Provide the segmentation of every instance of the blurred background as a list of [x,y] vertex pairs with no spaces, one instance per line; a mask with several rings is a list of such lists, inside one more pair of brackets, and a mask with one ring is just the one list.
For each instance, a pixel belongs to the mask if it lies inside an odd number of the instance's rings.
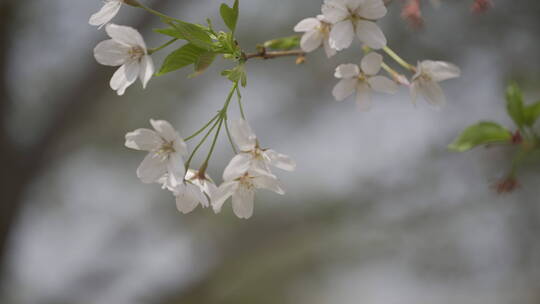
[[[247,221],[235,218],[228,202],[219,216],[201,208],[186,216],[177,212],[172,195],[155,185],[143,185],[134,172],[145,154],[124,148],[124,133],[148,125],[149,118],[168,119],[185,136],[199,128],[222,104],[230,84],[218,72],[231,66],[222,60],[199,78],[188,79],[190,68],[153,79],[144,91],[138,82],[120,98],[107,86],[114,69],[96,64],[92,51],[97,42],[107,39],[105,32],[88,25],[88,17],[102,6],[100,1],[47,0],[35,1],[4,0],[0,2],[0,199],[0,247],[1,269],[0,304],[66,304],[307,303],[432,304],[459,303],[540,303],[540,193],[538,168],[528,168],[521,173],[521,188],[512,194],[498,195],[491,187],[509,168],[509,151],[502,149],[479,149],[463,154],[449,152],[446,147],[464,127],[484,118],[512,125],[504,110],[504,89],[508,80],[517,80],[525,90],[528,103],[539,99],[540,5],[537,0],[495,1],[495,7],[483,15],[470,14],[471,1],[443,1],[440,8],[424,6],[425,29],[413,31],[401,17],[399,1],[389,7],[389,15],[380,22],[392,48],[410,62],[427,59],[451,61],[462,67],[462,78],[443,83],[449,106],[438,112],[423,103],[413,106],[405,89],[395,96],[376,95],[371,112],[357,112],[352,99],[338,104],[330,93],[336,81],[332,72],[339,63],[359,62],[358,44],[328,61],[321,50],[308,56],[306,65],[294,66],[294,58],[248,62],[248,86],[243,92],[247,115],[262,144],[294,157],[299,164],[296,173],[278,173],[288,193],[284,196],[262,191],[257,194],[254,218]],[[255,43],[292,34],[292,28],[301,19],[319,14],[322,1],[242,0],[238,39],[245,50],[254,51]],[[186,21],[202,23],[209,16],[220,29],[218,0],[148,0],[146,4]],[[168,39],[151,32],[152,28],[163,27],[154,16],[126,5],[114,22],[141,29],[149,46],[156,47]],[[217,181],[233,152],[223,136],[210,168],[210,175]],[[153,56],[157,66],[161,64],[165,51]]]

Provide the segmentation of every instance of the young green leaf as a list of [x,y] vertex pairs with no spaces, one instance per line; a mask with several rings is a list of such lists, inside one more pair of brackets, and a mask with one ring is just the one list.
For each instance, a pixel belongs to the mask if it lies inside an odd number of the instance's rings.
[[448,148],[453,151],[462,152],[469,150],[477,146],[492,143],[503,143],[511,141],[512,137],[512,133],[510,131],[496,123],[490,122],[481,122],[471,126],[464,130],[461,134]]
[[191,78],[196,77],[200,75],[205,72],[206,69],[212,64],[215,59],[216,55],[216,53],[212,52],[205,52],[201,54],[200,54],[195,63],[195,72],[189,76]]
[[524,109],[525,123],[527,126],[532,127],[538,119],[540,116],[540,101],[539,101],[535,103],[527,106],[526,105]]
[[186,40],[185,36],[181,35],[181,33],[177,30],[174,28],[166,28],[162,29],[154,29],[153,31],[157,33],[158,33],[175,38]]
[[184,39],[196,46],[207,50],[211,50],[213,46],[213,42],[209,34],[205,30],[202,26],[185,22],[176,21],[178,22],[170,23],[173,27],[178,33],[178,35],[184,37],[180,39]]
[[199,47],[190,43],[185,45],[168,55],[165,60],[160,70],[156,75],[159,76],[182,68],[191,64],[195,64],[201,55],[207,52],[206,50]]
[[521,128],[525,124],[524,105],[522,93],[519,87],[514,83],[509,85],[506,92],[507,108],[508,113],[518,127]]
[[239,1],[235,0],[234,4],[232,8],[227,5],[228,4],[223,3],[220,8],[220,14],[224,22],[229,29],[233,32],[235,32],[235,31],[237,24],[239,13]]
[[265,42],[263,45],[266,48],[276,50],[289,50],[300,47],[300,36],[289,36],[291,37],[287,37],[270,40]]
[[247,76],[244,65],[242,64],[241,64],[230,70],[226,70],[221,73],[221,75],[226,77],[231,81],[240,83],[244,88],[247,84]]

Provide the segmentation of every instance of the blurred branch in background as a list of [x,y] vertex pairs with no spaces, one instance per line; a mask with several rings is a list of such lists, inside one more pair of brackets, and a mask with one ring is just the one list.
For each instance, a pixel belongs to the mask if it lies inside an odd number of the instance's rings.
[[[0,175],[0,191],[1,195],[0,214],[0,266],[3,270],[4,259],[10,234],[24,198],[25,190],[56,156],[53,152],[56,146],[67,132],[83,122],[87,112],[92,108],[99,105],[97,96],[109,88],[102,80],[111,72],[107,69],[102,67],[89,60],[85,61],[86,65],[79,68],[81,75],[73,86],[67,88],[57,96],[57,109],[41,137],[32,145],[23,149],[9,137],[7,119],[10,112],[10,106],[17,101],[10,99],[7,80],[8,76],[9,51],[12,43],[11,30],[15,25],[14,21],[18,8],[24,4],[20,1],[8,1],[0,2],[0,130],[0,157],[4,162]],[[145,13],[140,20],[132,22],[135,28],[142,29],[147,28],[156,17]],[[170,1],[164,0],[155,0],[152,6],[159,10],[164,9]]]

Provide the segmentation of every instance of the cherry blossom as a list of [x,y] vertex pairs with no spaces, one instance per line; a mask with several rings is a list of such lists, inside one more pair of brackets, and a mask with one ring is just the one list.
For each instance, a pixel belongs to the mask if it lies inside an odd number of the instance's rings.
[[416,73],[413,77],[411,87],[411,92],[413,103],[416,103],[419,94],[430,104],[436,106],[445,106],[446,100],[442,89],[438,83],[445,80],[460,77],[460,68],[449,62],[425,60],[426,61],[419,62],[416,68]]
[[148,154],[137,169],[137,175],[142,182],[149,183],[159,182],[166,175],[166,184],[170,187],[175,187],[183,182],[186,171],[184,165],[184,159],[188,153],[186,144],[177,131],[173,128],[169,122],[162,120],[152,120],[149,121],[155,130],[142,128],[126,134],[125,146],[132,149],[144,151],[148,151]]
[[315,18],[307,18],[301,21],[295,26],[294,31],[299,32],[305,32],[301,39],[300,45],[303,51],[307,52],[311,52],[317,49],[323,44],[327,57],[329,58],[335,55],[338,52],[330,46],[329,38],[330,36],[331,24],[325,19],[323,15],[320,15]]
[[91,16],[89,20],[90,25],[98,26],[100,28],[111,21],[118,13],[121,7],[125,0],[105,0],[102,8],[96,13]]
[[261,149],[256,136],[249,125],[247,121],[242,119],[232,121],[231,126],[231,135],[235,143],[238,147],[240,151],[231,161],[224,171],[224,179],[230,179],[231,176],[239,176],[251,169],[254,168],[260,171],[265,171],[271,174],[270,165],[288,171],[294,171],[296,167],[296,163],[289,156],[282,154],[270,149]]
[[376,76],[381,68],[383,57],[379,54],[371,52],[362,59],[360,68],[355,64],[343,64],[337,67],[335,73],[335,77],[342,80],[333,88],[333,94],[336,100],[342,101],[356,92],[356,100],[360,110],[366,110],[370,108],[371,104],[371,90],[394,94],[398,87],[396,83],[390,79],[384,76]]
[[331,47],[339,51],[348,48],[351,44],[355,35],[364,43],[371,48],[376,49],[380,49],[386,46],[387,41],[383,32],[374,21],[386,16],[387,10],[382,0],[326,0],[322,7],[322,11],[326,20],[333,24],[329,39]]
[[97,61],[101,64],[109,66],[121,66],[114,74],[110,82],[111,88],[116,91],[118,95],[123,95],[127,87],[134,83],[139,77],[144,89],[155,71],[153,62],[148,53],[145,42],[139,32],[131,27],[112,24],[106,25],[106,32],[112,39],[106,40],[99,43],[94,50],[94,55]]
[[275,176],[268,173],[269,172],[254,169],[239,175],[224,175],[224,183],[220,185],[212,199],[212,205],[215,212],[219,213],[223,205],[228,198],[232,196],[232,203],[233,211],[237,217],[247,219],[252,216],[254,207],[254,198],[256,189],[267,189],[282,195],[285,193],[284,192]]

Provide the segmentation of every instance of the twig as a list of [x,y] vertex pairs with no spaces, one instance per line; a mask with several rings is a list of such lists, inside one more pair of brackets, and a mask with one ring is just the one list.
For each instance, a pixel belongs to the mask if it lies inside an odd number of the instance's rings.
[[245,59],[248,60],[254,58],[268,59],[272,59],[282,57],[292,56],[299,57],[303,57],[307,54],[305,52],[301,50],[281,51],[276,51],[268,52],[264,49],[262,49],[259,52],[245,55]]

